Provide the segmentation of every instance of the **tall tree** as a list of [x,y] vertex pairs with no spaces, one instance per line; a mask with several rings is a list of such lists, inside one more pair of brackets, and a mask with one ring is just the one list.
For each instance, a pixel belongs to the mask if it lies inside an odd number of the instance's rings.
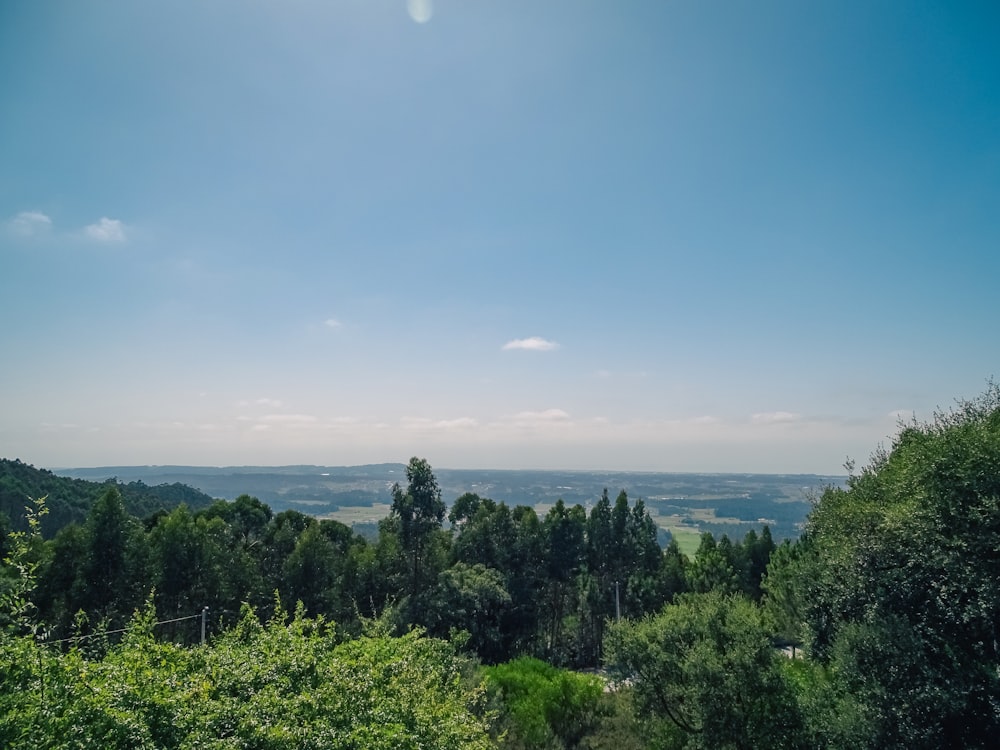
[[139,541],[141,526],[126,512],[121,495],[116,487],[111,486],[98,498],[91,510],[84,527],[86,548],[83,572],[87,594],[85,609],[96,619],[109,619],[120,625],[142,601],[143,592],[134,590],[135,583],[141,585],[141,565],[138,561],[145,547]]
[[721,549],[711,533],[706,532],[702,534],[700,544],[693,561],[687,568],[687,587],[693,592],[704,593],[715,590],[727,593],[733,593],[741,589],[740,581],[729,560],[726,551],[731,545],[726,537]]
[[322,532],[318,523],[313,523],[299,536],[294,549],[283,565],[284,593],[291,602],[300,601],[310,615],[314,617],[319,615],[330,616],[332,608],[338,597],[335,590],[337,553],[334,546]]
[[577,576],[586,559],[586,512],[580,504],[568,509],[561,498],[546,515],[543,526],[545,543],[547,589],[546,636],[546,654],[554,660],[565,660],[568,656],[563,652],[561,640],[563,622]]
[[405,493],[398,483],[393,486],[390,519],[398,532],[401,547],[408,561],[408,581],[407,592],[411,607],[419,607],[420,598],[431,582],[436,571],[427,564],[434,545],[434,532],[440,531],[446,508],[440,488],[429,463],[424,459],[412,457],[406,468],[407,487]]

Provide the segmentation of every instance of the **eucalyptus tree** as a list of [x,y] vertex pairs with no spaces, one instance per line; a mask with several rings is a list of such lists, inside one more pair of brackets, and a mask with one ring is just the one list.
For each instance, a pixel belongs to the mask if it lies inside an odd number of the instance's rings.
[[405,569],[405,608],[408,622],[422,622],[423,595],[434,582],[440,569],[444,567],[447,542],[441,528],[446,509],[441,490],[429,463],[424,459],[412,457],[405,470],[407,485],[405,491],[396,483],[392,489],[392,504],[389,517],[382,526],[383,534],[397,535]]

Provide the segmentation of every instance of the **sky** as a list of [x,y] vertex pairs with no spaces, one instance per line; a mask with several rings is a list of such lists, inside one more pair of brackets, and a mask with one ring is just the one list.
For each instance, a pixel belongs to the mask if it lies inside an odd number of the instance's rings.
[[0,5],[0,455],[41,466],[361,464],[424,457],[435,467],[842,474],[848,457],[862,465],[900,426],[982,393],[1000,368],[1000,6],[993,2],[709,0],[210,0],[145,3],[128,0],[11,0]]

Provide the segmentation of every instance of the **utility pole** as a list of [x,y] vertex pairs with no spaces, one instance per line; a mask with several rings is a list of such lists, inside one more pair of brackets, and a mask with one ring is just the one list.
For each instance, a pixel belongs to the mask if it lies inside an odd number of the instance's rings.
[[616,615],[616,622],[620,622],[621,617],[620,610],[619,582],[619,581],[615,580],[615,593]]
[[209,607],[205,606],[201,614],[201,645],[204,645],[206,641],[206,630],[208,611],[209,613]]

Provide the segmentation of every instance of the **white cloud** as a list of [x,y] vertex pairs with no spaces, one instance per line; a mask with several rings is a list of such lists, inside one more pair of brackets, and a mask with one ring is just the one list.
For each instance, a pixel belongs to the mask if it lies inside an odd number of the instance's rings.
[[720,419],[714,416],[708,415],[701,416],[695,417],[689,420],[689,424],[700,425],[711,425],[720,423]]
[[784,411],[774,411],[776,412],[757,413],[752,415],[751,420],[754,424],[771,424],[795,422],[801,419],[801,414]]
[[542,411],[525,411],[514,415],[514,419],[520,421],[542,421],[547,422],[568,420],[570,416],[566,411],[553,408]]
[[275,409],[283,407],[283,402],[278,399],[274,399],[266,397],[261,397],[252,401],[248,400],[242,400],[236,403],[240,407],[245,407],[253,405],[262,406]]
[[21,236],[32,236],[45,231],[51,227],[52,221],[47,215],[39,211],[22,211],[8,222],[10,229],[15,233]]
[[341,328],[343,324],[338,320],[333,318],[329,318],[324,321],[324,326],[332,329],[336,329]]
[[503,345],[502,350],[517,350],[546,351],[553,350],[559,347],[558,343],[540,337],[534,336],[523,339],[515,339],[510,341]]
[[470,417],[463,417],[454,419],[436,420],[421,418],[405,417],[400,420],[402,425],[405,429],[420,430],[430,429],[433,430],[461,430],[474,428],[478,426],[478,421]]
[[101,242],[108,242],[113,243],[124,242],[126,238],[125,227],[123,223],[119,220],[102,217],[97,223],[86,226],[84,229],[85,234],[91,239]]
[[260,417],[261,421],[270,423],[291,424],[299,424],[314,423],[318,421],[317,417],[312,415],[298,414],[271,414]]

